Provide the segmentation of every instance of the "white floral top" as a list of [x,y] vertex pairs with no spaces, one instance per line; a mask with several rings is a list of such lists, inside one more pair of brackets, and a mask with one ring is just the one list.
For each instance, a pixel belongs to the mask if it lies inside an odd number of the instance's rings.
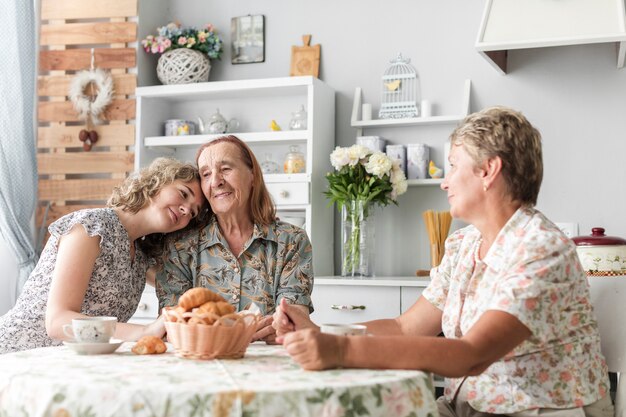
[[[487,310],[504,311],[514,316],[530,329],[532,335],[502,359],[494,363],[479,376],[467,377],[464,383],[469,403],[474,409],[484,412],[502,414],[537,408],[567,408],[588,405],[605,396],[609,387],[607,366],[601,353],[598,327],[590,300],[589,286],[577,256],[574,243],[540,212],[532,208],[518,209],[501,231],[483,261],[476,259],[481,237],[480,232],[471,225],[454,233],[446,241],[445,255],[440,266],[431,272],[432,281],[423,296],[443,312],[442,329],[447,338],[461,338]],[[452,400],[463,379],[447,379],[444,394],[448,400]]]

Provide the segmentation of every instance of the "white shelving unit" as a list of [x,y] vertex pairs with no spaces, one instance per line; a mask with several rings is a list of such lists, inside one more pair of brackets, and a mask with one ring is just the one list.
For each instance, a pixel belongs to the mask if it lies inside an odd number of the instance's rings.
[[[306,160],[306,172],[299,174],[266,174],[264,179],[277,207],[279,216],[304,217],[306,230],[314,247],[314,270],[316,275],[330,275],[334,274],[333,235],[333,207],[327,207],[322,193],[325,187],[325,173],[331,170],[329,156],[334,147],[335,98],[333,89],[318,79],[310,76],[292,77],[139,87],[136,91],[137,107],[137,120],[135,162],[136,168],[146,166],[157,156],[170,155],[182,160],[193,161],[198,147],[222,135],[163,136],[165,121],[169,119],[182,119],[194,121],[200,116],[205,120],[218,109],[227,118],[237,118],[240,123],[240,132],[230,133],[245,141],[252,149],[260,163],[264,161],[266,154],[271,154],[273,159],[281,167],[290,145],[298,145]],[[307,130],[295,130],[270,131],[270,121],[275,119],[284,130],[288,127],[292,112],[296,111],[303,104],[308,114]]]
[[[362,91],[360,87],[355,88],[351,118],[351,126],[357,128],[357,136],[363,136],[363,129],[372,128],[385,128],[430,126],[435,125],[453,125],[461,121],[469,114],[471,86],[471,80],[465,80],[462,103],[459,114],[453,115],[446,115],[426,117],[403,118],[397,119],[381,119],[361,120],[362,96]],[[443,179],[413,179],[408,181],[408,187],[434,186],[438,186],[442,183]]]

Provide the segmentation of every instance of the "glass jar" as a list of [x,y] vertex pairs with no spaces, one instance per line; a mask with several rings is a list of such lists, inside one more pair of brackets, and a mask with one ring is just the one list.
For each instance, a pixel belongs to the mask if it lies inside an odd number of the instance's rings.
[[261,169],[264,175],[265,174],[274,174],[279,172],[279,164],[272,160],[272,156],[269,152],[265,154],[265,159],[261,164]]
[[289,127],[292,130],[307,130],[307,113],[304,108],[304,105],[301,105],[299,110],[292,114],[292,119],[290,120]]
[[284,172],[289,174],[300,173],[305,173],[305,161],[304,154],[299,151],[299,145],[291,145],[287,154],[285,158],[284,165]]

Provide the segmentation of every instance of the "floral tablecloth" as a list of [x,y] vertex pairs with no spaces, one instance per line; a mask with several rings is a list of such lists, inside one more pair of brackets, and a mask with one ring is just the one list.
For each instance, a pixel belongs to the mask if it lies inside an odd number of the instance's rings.
[[139,356],[130,353],[131,343],[125,343],[114,354],[86,356],[79,355],[64,346],[0,355],[0,417],[209,417],[256,417],[303,416],[353,417],[364,416],[437,417],[437,412],[430,375],[419,371],[369,370],[344,369],[316,372],[303,370],[292,360],[281,346],[251,345],[243,359],[200,361],[179,358],[173,354],[171,345],[166,354]]

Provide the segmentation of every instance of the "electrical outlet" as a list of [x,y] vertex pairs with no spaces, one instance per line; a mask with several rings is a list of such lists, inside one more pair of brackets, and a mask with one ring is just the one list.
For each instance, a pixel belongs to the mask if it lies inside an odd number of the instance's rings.
[[558,223],[557,221],[556,225],[565,235],[571,239],[572,238],[578,235],[578,224],[576,223]]

